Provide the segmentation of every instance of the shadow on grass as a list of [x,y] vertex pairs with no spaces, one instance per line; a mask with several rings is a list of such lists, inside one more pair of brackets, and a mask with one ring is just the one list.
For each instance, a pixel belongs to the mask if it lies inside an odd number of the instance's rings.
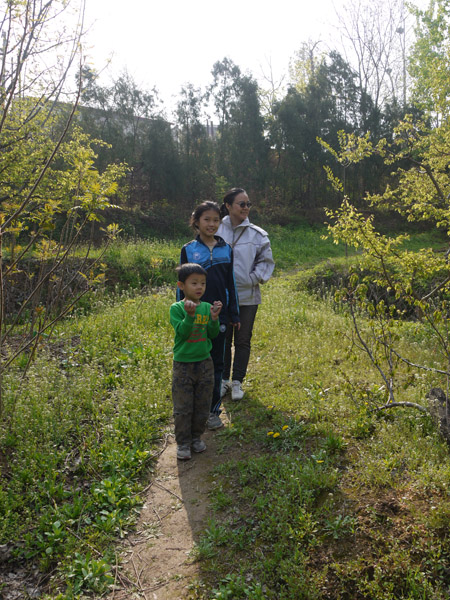
[[194,455],[193,460],[178,465],[179,482],[185,509],[195,544],[193,557],[197,564],[197,580],[191,598],[271,598],[276,596],[266,596],[268,584],[276,588],[278,560],[286,572],[280,579],[286,579],[288,571],[292,569],[288,555],[296,562],[298,576],[304,580],[300,587],[295,583],[292,593],[301,594],[308,593],[309,583],[306,574],[306,553],[296,554],[297,543],[302,542],[306,551],[313,538],[318,510],[326,509],[329,491],[336,486],[337,478],[334,459],[342,448],[332,450],[324,445],[322,436],[312,435],[306,423],[289,418],[274,406],[267,406],[248,392],[242,401],[233,403],[229,397],[224,397],[224,413],[222,417],[226,425],[223,429],[205,434],[208,451],[201,455]]

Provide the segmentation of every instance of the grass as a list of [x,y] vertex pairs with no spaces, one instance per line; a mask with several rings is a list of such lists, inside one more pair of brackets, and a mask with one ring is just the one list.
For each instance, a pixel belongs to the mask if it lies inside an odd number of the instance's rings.
[[[374,368],[350,345],[348,316],[301,290],[301,275],[282,272],[317,263],[332,249],[345,254],[345,248],[327,246],[319,231],[275,229],[271,233],[278,274],[263,289],[263,302],[257,317],[244,403],[227,405],[233,424],[218,434],[223,454],[236,445],[242,449],[241,458],[218,467],[211,482],[211,517],[194,553],[202,571],[191,597],[204,599],[393,598],[448,598],[450,541],[448,533],[450,463],[447,450],[428,417],[407,410],[375,415],[371,408],[383,401],[383,391]],[[167,316],[174,288],[161,285],[173,275],[170,261],[176,261],[182,240],[176,243],[146,242],[113,248],[109,265],[121,263],[122,272],[133,271],[136,263],[167,264],[161,279],[141,280],[159,286],[142,294],[99,295],[89,314],[76,313],[60,325],[51,343],[42,347],[26,379],[21,378],[21,362],[4,378],[4,413],[0,428],[0,543],[7,549],[10,572],[17,566],[38,567],[45,578],[47,599],[103,595],[110,585],[116,560],[114,542],[133,528],[144,488],[151,474],[171,411],[170,390],[172,334]],[[418,361],[433,358],[428,335],[418,324],[405,323],[400,333]],[[400,399],[420,401],[435,381],[426,373],[412,379],[405,371]]]
[[[383,398],[376,396],[380,386],[375,372],[362,356],[348,352],[347,317],[332,310],[331,305],[314,299],[298,289],[296,276],[272,280],[265,289],[264,302],[258,315],[245,403],[227,403],[242,446],[242,458],[215,468],[211,497],[216,530],[229,532],[226,541],[222,535],[218,544],[206,529],[205,535],[209,542],[209,555],[201,560],[202,576],[192,593],[192,598],[336,599],[345,598],[390,599],[407,598],[447,599],[450,585],[445,565],[450,557],[450,536],[443,525],[448,509],[447,491],[450,480],[449,452],[428,417],[408,410],[376,415],[370,408]],[[422,401],[432,382],[426,375],[399,395],[404,399]],[[224,453],[235,440],[228,430],[220,434]],[[417,358],[426,358],[427,350],[417,346]]]
[[123,298],[115,304],[108,304],[87,317],[65,322],[56,336],[58,343],[43,351],[23,382],[18,381],[19,372],[11,372],[4,385],[5,414],[0,431],[0,443],[2,462],[2,485],[0,496],[0,538],[11,550],[11,560],[36,564],[45,573],[57,569],[58,574],[50,583],[50,597],[55,597],[61,588],[68,599],[81,591],[100,592],[111,580],[110,570],[115,561],[112,539],[125,535],[135,518],[137,507],[141,504],[140,491],[151,470],[171,410],[170,393],[170,370],[172,337],[166,317],[172,291],[137,298]]

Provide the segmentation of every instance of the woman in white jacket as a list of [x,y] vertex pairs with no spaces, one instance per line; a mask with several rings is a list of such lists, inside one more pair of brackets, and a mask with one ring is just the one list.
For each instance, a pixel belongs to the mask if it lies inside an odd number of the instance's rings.
[[[225,395],[231,388],[232,400],[239,400],[243,398],[244,394],[242,383],[246,374],[250,353],[252,332],[258,306],[261,302],[260,284],[267,282],[273,273],[274,262],[267,232],[249,221],[249,213],[251,205],[247,194],[243,188],[234,188],[225,195],[221,211],[222,221],[217,234],[223,238],[233,248],[234,258],[234,271],[239,303],[240,319],[241,325],[239,330],[230,326],[228,328],[225,349],[225,358],[221,394]],[[231,349],[234,335],[234,352],[233,366],[231,364]]]

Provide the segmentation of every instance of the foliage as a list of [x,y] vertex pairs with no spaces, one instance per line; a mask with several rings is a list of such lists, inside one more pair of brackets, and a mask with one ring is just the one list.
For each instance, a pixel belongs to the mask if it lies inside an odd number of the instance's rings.
[[[450,274],[448,264],[448,254],[425,249],[415,253],[399,248],[406,238],[402,235],[388,237],[377,232],[373,223],[373,216],[365,217],[345,197],[338,211],[326,211],[332,222],[329,229],[335,240],[362,250],[361,267],[370,273],[360,278],[356,272],[350,278],[348,286],[340,291],[339,297],[348,307],[352,316],[356,344],[369,355],[379,371],[387,390],[389,403],[395,402],[396,372],[400,360],[412,367],[449,376],[448,310]],[[441,99],[446,95],[447,79],[437,75],[447,68],[445,54],[435,55],[435,46],[447,24],[447,2],[438,2],[437,16],[433,19],[433,5],[428,11],[415,13],[420,17],[419,36],[415,49],[415,65],[416,89],[428,94],[429,102],[423,106],[429,110],[428,119],[419,120],[408,114],[394,130],[392,141],[384,138],[374,143],[368,134],[364,136],[341,131],[339,135],[339,150],[332,149],[330,145],[321,140],[322,146],[328,150],[341,165],[358,163],[377,154],[392,171],[390,180],[383,193],[367,193],[365,198],[369,205],[381,209],[393,209],[412,222],[425,221],[433,224],[448,236],[450,231],[449,209],[448,154],[449,121]],[[398,352],[397,320],[405,315],[424,322],[440,355],[440,366],[414,364],[408,356]],[[363,334],[357,322],[360,313],[372,316],[371,331]],[[338,178],[326,166],[330,182],[338,189],[344,189]],[[438,116],[435,127],[428,125],[433,116]],[[424,63],[419,70],[417,60],[424,57]],[[388,294],[379,295],[374,288],[385,290]]]
[[172,337],[167,317],[171,294],[160,293],[136,298],[124,294],[114,302],[104,299],[88,317],[65,320],[29,369],[26,378],[20,381],[24,369],[19,366],[5,375],[5,406],[4,423],[0,430],[0,453],[2,457],[2,474],[0,490],[0,539],[12,556],[30,565],[38,564],[41,570],[52,574],[50,586],[53,590],[68,588],[74,594],[91,591],[99,593],[112,582],[110,572],[115,559],[110,547],[112,540],[123,536],[129,531],[142,500],[139,493],[153,467],[153,451],[161,440],[170,410],[168,399]]
[[[399,412],[394,418],[372,412],[384,393],[377,382],[376,370],[366,356],[355,353],[347,337],[349,314],[336,312],[329,301],[318,301],[298,289],[298,274],[275,279],[267,284],[254,333],[251,362],[246,383],[246,403],[237,404],[225,399],[225,406],[232,425],[218,434],[222,445],[212,483],[213,521],[207,525],[199,544],[208,543],[208,554],[200,557],[201,581],[196,591],[195,599],[242,597],[273,599],[359,597],[392,600],[400,597],[444,599],[448,594],[448,579],[442,568],[449,555],[449,537],[443,525],[446,512],[446,487],[450,471],[447,448],[426,417],[415,413]],[[416,362],[433,357],[433,347],[428,345],[426,329],[418,323],[413,327],[406,323],[399,333],[402,345],[412,348]],[[420,400],[431,382],[430,374],[423,372],[410,387],[399,390],[399,399]],[[409,378],[407,366],[400,364],[401,378]],[[238,438],[230,433],[239,428]]]
[[[267,283],[255,330],[244,405],[224,403],[232,424],[219,434],[218,466],[211,485],[212,513],[193,555],[199,562],[206,597],[331,598],[355,591],[364,597],[397,598],[393,589],[418,590],[427,597],[444,598],[448,542],[445,527],[445,496],[450,472],[446,448],[425,416],[410,414],[376,416],[372,410],[385,395],[372,364],[363,356],[357,356],[348,339],[349,316],[298,289],[301,274],[284,275]],[[131,530],[170,415],[170,370],[172,335],[167,317],[174,290],[160,290],[134,297],[126,292],[114,298],[102,297],[88,316],[75,316],[61,323],[22,381],[20,364],[6,376],[5,426],[1,429],[0,541],[25,565],[39,564],[40,569],[49,574],[51,594],[105,594],[116,562],[112,544]],[[412,349],[416,363],[431,359],[433,353],[428,330],[420,324],[404,323],[399,333],[402,347]],[[399,365],[400,399],[420,400],[433,381],[426,371],[412,380],[406,365]],[[129,249],[129,258],[144,253],[163,259],[175,251],[176,244],[151,244]],[[299,246],[296,253],[285,253],[284,269],[312,262]],[[310,246],[323,244],[318,230],[306,236],[306,227],[290,233],[292,240],[306,238]],[[367,576],[369,564],[374,566],[374,578]],[[127,249],[120,245],[126,262]]]
[[[101,266],[88,260],[88,254],[78,263],[70,263],[71,254],[86,226],[99,219],[98,214],[111,206],[111,198],[116,195],[119,181],[125,172],[125,165],[110,165],[101,173],[93,166],[96,158],[93,146],[96,142],[76,127],[69,138],[68,132],[78,98],[72,108],[60,103],[59,98],[68,70],[75,58],[77,44],[82,34],[82,24],[68,35],[63,20],[66,3],[55,0],[45,3],[37,1],[5,3],[5,13],[0,26],[3,42],[0,135],[0,167],[2,174],[0,256],[0,418],[2,411],[2,380],[6,371],[21,354],[29,365],[37,353],[42,336],[49,334],[56,321],[68,312],[85,292],[102,281]],[[56,50],[68,52],[63,66],[54,63]],[[110,225],[105,228],[106,237],[113,240],[119,227]],[[61,32],[49,25],[60,21]],[[61,220],[64,225],[56,229]]]

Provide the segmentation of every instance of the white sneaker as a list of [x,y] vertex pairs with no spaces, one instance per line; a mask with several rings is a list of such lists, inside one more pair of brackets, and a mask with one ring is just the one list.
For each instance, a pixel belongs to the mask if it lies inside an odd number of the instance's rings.
[[221,386],[221,398],[225,396],[231,389],[231,381],[229,380],[222,379]]
[[242,385],[240,381],[234,380],[233,382],[232,380],[231,393],[231,397],[234,401],[243,399],[244,393],[244,392],[242,388]]

